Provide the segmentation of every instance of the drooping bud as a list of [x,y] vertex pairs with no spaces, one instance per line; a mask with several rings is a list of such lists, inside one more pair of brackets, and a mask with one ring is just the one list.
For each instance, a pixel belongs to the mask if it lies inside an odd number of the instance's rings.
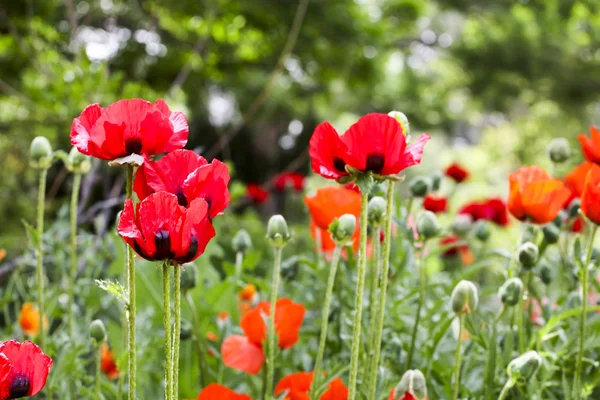
[[370,225],[375,226],[380,226],[383,221],[385,215],[387,203],[385,199],[379,196],[377,196],[368,201],[368,221]]
[[537,372],[541,366],[542,360],[536,351],[528,351],[510,362],[507,368],[509,379],[520,384],[526,384]]
[[507,306],[514,306],[518,304],[520,300],[523,289],[523,283],[521,279],[517,277],[515,277],[507,280],[500,288],[498,293],[500,297],[503,304]]
[[550,141],[547,147],[547,154],[551,161],[555,163],[562,163],[568,160],[571,155],[571,151],[569,143],[566,138],[555,138]]
[[439,190],[441,185],[443,174],[439,171],[436,172],[434,172],[431,176],[432,188],[431,188],[434,192]]
[[427,388],[425,378],[423,374],[420,370],[414,369],[416,370],[409,370],[404,373],[398,385],[394,388],[393,395],[393,400],[401,400],[405,399],[407,394],[409,394],[416,400],[425,400],[427,397]]
[[237,231],[232,240],[232,245],[233,249],[236,253],[240,252],[244,253],[245,252],[252,247],[252,241],[251,237],[245,229],[241,229]]
[[451,302],[452,310],[457,314],[465,313],[469,314],[477,308],[478,304],[478,294],[476,286],[471,281],[461,280],[456,286],[452,292],[451,297]]
[[182,320],[181,322],[180,333],[180,339],[183,341],[191,339],[193,335],[193,328],[190,322],[186,320]]
[[282,215],[275,215],[270,218],[268,223],[267,230],[267,239],[270,241],[271,245],[277,248],[281,248],[285,246],[289,241],[291,237],[286,220]]
[[560,230],[558,226],[553,223],[550,223],[545,225],[542,229],[544,240],[547,244],[554,244],[558,242],[560,234]]
[[107,338],[107,334],[104,323],[101,320],[97,319],[91,322],[89,327],[90,331],[90,338],[95,345],[99,345],[105,342]]
[[540,267],[540,269],[539,274],[540,278],[545,285],[549,285],[552,281],[553,275],[552,270],[549,265],[544,263]]
[[410,125],[408,119],[404,113],[397,111],[392,111],[388,113],[389,116],[397,120],[400,125],[401,125],[403,134],[406,136],[408,143],[410,140]]
[[414,197],[425,197],[429,191],[431,187],[431,179],[428,177],[414,177],[409,183],[409,188],[411,192]]
[[51,164],[53,155],[52,147],[49,141],[46,137],[41,136],[37,136],[32,140],[30,147],[30,162],[32,167],[37,168],[49,168]]
[[197,284],[198,280],[197,273],[197,269],[196,265],[192,263],[188,263],[183,265],[182,267],[177,266],[174,268],[182,268],[181,275],[181,290],[185,292],[186,291],[194,288]]
[[568,218],[568,213],[564,210],[560,210],[557,216],[553,221],[552,223],[556,225],[557,227],[561,228],[567,220]]
[[524,268],[529,269],[533,268],[537,262],[539,255],[539,249],[535,244],[530,242],[525,242],[527,243],[522,244],[518,250],[517,254],[517,258]]
[[475,224],[474,232],[475,236],[479,241],[483,242],[487,242],[491,235],[491,230],[490,225],[487,221],[481,220]]
[[578,216],[581,204],[581,203],[580,199],[576,198],[577,199],[572,200],[568,207],[568,213],[569,217],[574,218]]
[[356,229],[356,217],[352,214],[345,214],[340,217],[332,222],[329,227],[329,232],[331,232],[332,237],[335,242],[343,245],[347,243],[352,237]]
[[440,228],[438,220],[436,216],[433,212],[429,211],[425,211],[419,218],[417,222],[417,231],[421,237],[425,239],[429,239],[434,237],[438,235]]
[[458,235],[462,236],[468,233],[471,229],[473,220],[471,216],[466,214],[458,214],[453,222],[451,226],[452,231]]
[[66,166],[69,171],[75,173],[84,174],[88,172],[91,168],[91,161],[90,157],[83,154],[78,151],[76,147],[73,147],[69,153],[66,160]]

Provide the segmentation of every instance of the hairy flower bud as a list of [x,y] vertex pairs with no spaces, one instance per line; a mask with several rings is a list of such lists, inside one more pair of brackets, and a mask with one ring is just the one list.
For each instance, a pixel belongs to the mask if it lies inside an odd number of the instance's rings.
[[558,227],[559,228],[561,228],[567,220],[568,218],[568,213],[564,210],[560,210],[557,216],[553,221],[552,223]]
[[414,197],[425,197],[429,191],[432,185],[431,179],[428,177],[414,177],[409,183],[409,188],[411,192]]
[[392,111],[388,113],[389,116],[397,120],[400,125],[401,125],[403,134],[407,137],[407,142],[411,141],[410,140],[410,125],[408,119],[404,113],[397,111]]
[[[184,264],[184,267],[181,272],[181,288],[184,292],[193,288],[196,287],[198,281],[197,274],[197,269],[196,265],[192,263],[187,263],[189,264]],[[177,266],[174,268],[180,268],[182,267]]]
[[483,242],[487,242],[491,235],[491,230],[490,225],[487,221],[481,220],[475,224],[474,232],[475,236],[479,241]]
[[530,242],[525,242],[527,243],[522,244],[518,250],[517,255],[518,260],[522,265],[525,269],[531,269],[536,263],[538,259],[539,255],[539,251],[538,247],[534,244]]
[[581,202],[579,198],[572,200],[568,207],[568,213],[569,217],[574,218],[578,216],[579,216],[579,211],[581,206]]
[[377,196],[368,201],[368,219],[369,223],[373,226],[379,226],[383,221],[385,215],[387,203],[385,199],[379,196]]
[[508,375],[511,380],[520,384],[525,384],[535,375],[541,366],[542,360],[536,351],[528,351],[510,362],[507,368]]
[[458,235],[462,236],[468,233],[472,226],[473,220],[471,216],[466,214],[458,214],[455,218],[451,226],[452,231]]
[[252,241],[251,237],[245,229],[241,229],[237,231],[232,240],[232,247],[235,252],[240,252],[244,253],[245,252],[252,247]]
[[410,394],[414,400],[425,400],[427,397],[427,389],[425,377],[420,370],[414,369],[416,370],[409,370],[404,373],[398,385],[394,388],[393,395],[393,400],[402,400],[406,398],[406,394]]
[[49,141],[46,137],[41,136],[37,136],[32,140],[30,147],[30,154],[31,166],[35,168],[48,168],[51,164],[53,155],[53,151],[51,145]]
[[543,263],[540,267],[539,275],[542,281],[545,285],[549,285],[552,281],[553,276],[551,267],[547,264]]
[[437,217],[433,212],[429,211],[425,211],[419,218],[417,222],[417,231],[421,237],[425,239],[429,239],[434,237],[438,235],[440,228]]
[[551,140],[547,147],[547,154],[551,161],[555,163],[562,163],[568,160],[571,155],[571,151],[569,143],[567,139],[562,137],[560,138],[555,138]]
[[282,215],[275,215],[270,218],[267,227],[267,238],[271,242],[272,246],[279,248],[284,247],[291,238],[287,223],[285,219]]
[[189,321],[185,320],[182,320],[181,323],[180,335],[180,339],[183,341],[191,339],[193,336],[193,329],[192,325]]
[[520,278],[516,277],[507,280],[500,288],[498,293],[500,297],[503,304],[509,306],[514,306],[518,304],[520,300],[523,289],[523,283]]
[[451,297],[451,302],[452,310],[457,314],[465,313],[469,314],[477,308],[478,304],[478,294],[476,286],[471,281],[461,280],[456,286],[452,292]]
[[91,168],[91,161],[90,157],[83,154],[78,151],[76,147],[73,147],[69,153],[66,160],[66,166],[68,170],[75,173],[84,174],[88,172]]
[[336,243],[342,244],[346,244],[352,237],[356,229],[356,217],[352,214],[345,214],[340,217],[332,222],[329,227],[329,231],[332,235],[332,237]]
[[90,331],[90,338],[95,345],[99,345],[105,342],[107,338],[107,334],[104,323],[101,320],[97,319],[91,322],[89,327]]
[[432,184],[431,190],[434,191],[434,192],[439,190],[441,185],[443,175],[442,174],[440,171],[436,171],[438,172],[434,172],[431,176],[431,180]]
[[542,229],[544,240],[547,244],[554,244],[558,242],[560,234],[560,228],[556,225],[554,223],[550,223],[545,225]]

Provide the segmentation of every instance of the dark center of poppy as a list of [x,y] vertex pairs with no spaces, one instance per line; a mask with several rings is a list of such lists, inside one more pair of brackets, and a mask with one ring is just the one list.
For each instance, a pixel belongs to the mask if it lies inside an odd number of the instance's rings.
[[171,249],[171,244],[170,240],[169,231],[163,229],[155,234],[155,241],[156,251],[154,255],[154,259],[161,260],[172,259],[175,255]]
[[181,264],[183,264],[192,261],[198,251],[199,245],[198,246],[198,241],[195,236],[190,237],[190,242],[188,250],[185,256],[180,258],[175,261],[177,261]]
[[142,148],[142,142],[140,137],[130,137],[125,140],[125,147],[127,155],[132,154],[141,154]]
[[16,399],[24,397],[28,394],[30,387],[30,380],[25,376],[21,374],[17,374],[13,379],[10,385],[10,390],[9,399]]
[[187,207],[188,205],[188,201],[183,192],[181,189],[179,189],[176,194],[177,196],[179,206],[180,205],[184,207]]
[[367,157],[366,164],[366,171],[371,171],[375,173],[378,173],[383,169],[384,165],[384,154],[374,153],[373,154],[369,154]]
[[345,161],[338,157],[335,157],[333,160],[333,164],[337,171],[342,173],[346,173],[346,168],[345,170],[346,165]]

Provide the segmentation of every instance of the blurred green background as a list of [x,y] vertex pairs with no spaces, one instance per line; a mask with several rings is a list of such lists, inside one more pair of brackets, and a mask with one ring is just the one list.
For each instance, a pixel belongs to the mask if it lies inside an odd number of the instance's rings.
[[[26,246],[21,219],[33,220],[36,185],[35,173],[28,168],[27,152],[30,141],[36,135],[48,136],[56,148],[68,149],[71,122],[88,103],[99,102],[106,105],[120,98],[165,98],[172,108],[186,111],[190,125],[189,147],[234,163],[238,180],[263,184],[282,170],[295,169],[308,174],[307,142],[316,124],[327,118],[342,130],[360,115],[374,111],[401,110],[407,114],[415,132],[428,131],[434,137],[422,168],[438,168],[455,159],[464,162],[475,175],[471,186],[476,194],[480,187],[489,192],[489,183],[501,195],[506,173],[520,163],[544,162],[544,149],[550,137],[564,136],[572,140],[600,115],[600,5],[599,1],[547,0],[241,0],[86,0],[24,0],[0,5],[0,213],[3,217],[0,247],[14,249]],[[80,210],[84,223],[101,210],[102,201],[116,196],[122,188],[122,174],[98,162],[84,181]],[[70,180],[62,165],[51,168],[48,192],[50,216],[54,214],[68,195]]]

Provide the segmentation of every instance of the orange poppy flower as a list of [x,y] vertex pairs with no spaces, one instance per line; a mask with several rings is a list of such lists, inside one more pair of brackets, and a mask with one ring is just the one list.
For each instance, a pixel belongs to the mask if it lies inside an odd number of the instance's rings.
[[1,261],[6,257],[7,253],[7,252],[4,248],[0,249],[0,261]]
[[226,387],[216,383],[212,383],[204,388],[196,400],[251,400],[251,397],[245,394],[239,394],[232,390]]
[[[309,391],[313,380],[314,374],[313,372],[299,372],[290,374],[280,380],[276,387],[274,392],[275,396],[279,396],[285,393],[284,400],[310,400]],[[334,379],[330,383],[329,388],[320,398],[320,400],[347,400],[348,396],[348,389],[339,377]]]
[[[34,304],[30,302],[25,302],[22,306],[19,319],[19,323],[23,331],[27,336],[34,337],[39,334],[40,324],[40,311]],[[44,315],[43,319],[44,329],[48,330],[48,321],[46,316]]]
[[[252,374],[256,374],[261,370],[265,357],[263,343],[267,336],[267,327],[264,316],[270,316],[270,302],[260,302],[255,308],[249,311],[243,316],[240,324],[245,335],[233,335],[226,338],[222,344],[221,351],[223,362],[226,366]],[[305,307],[286,298],[282,298],[276,302],[274,323],[279,347],[285,349],[292,347],[299,340],[299,331],[303,321],[305,312]]]
[[101,352],[101,368],[102,372],[106,374],[109,379],[117,379],[120,373],[117,367],[114,357],[113,353],[110,349],[106,343],[102,345],[100,350]]
[[238,296],[240,300],[253,301],[255,297],[257,291],[256,286],[252,284],[248,284],[239,292]]
[[598,225],[600,222],[600,168],[598,165],[594,165],[587,174],[581,199],[581,209],[584,215],[594,223]]
[[579,134],[578,139],[581,145],[582,151],[586,159],[591,162],[596,163],[600,163],[600,132],[593,124],[590,128],[590,137],[588,137],[584,134]]
[[571,195],[571,191],[566,187],[565,183],[557,179],[551,178],[547,172],[538,166],[520,167],[517,171],[509,175],[510,191],[508,202],[508,208],[512,215],[522,221],[527,220],[536,224],[544,224],[554,220],[566,201]]
[[571,171],[565,178],[565,182],[567,186],[573,193],[576,197],[580,197],[583,191],[586,176],[589,171],[594,164],[586,161],[580,164]]

